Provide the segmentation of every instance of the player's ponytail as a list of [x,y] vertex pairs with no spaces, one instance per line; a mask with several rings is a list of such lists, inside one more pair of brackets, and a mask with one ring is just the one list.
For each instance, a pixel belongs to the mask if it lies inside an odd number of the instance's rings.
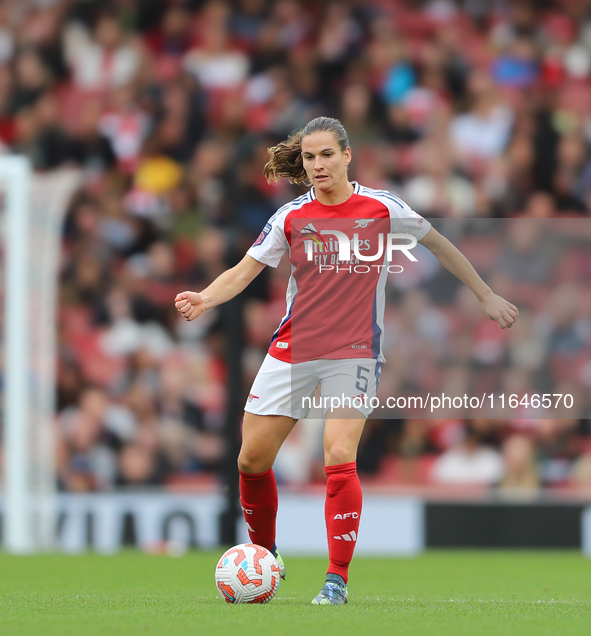
[[303,167],[303,162],[301,154],[301,140],[302,132],[300,131],[289,136],[288,139],[268,149],[270,155],[270,159],[264,167],[264,175],[268,182],[272,180],[276,181],[284,177],[289,179],[290,183],[299,184],[306,180],[306,173]]
[[281,178],[288,178],[290,182],[296,184],[307,183],[307,176],[303,164],[301,152],[301,141],[303,137],[316,132],[324,131],[333,133],[342,151],[349,146],[348,136],[343,126],[339,120],[327,117],[318,117],[307,124],[302,130],[290,135],[288,139],[268,149],[271,158],[264,167],[264,175],[268,182],[272,180],[277,181]]

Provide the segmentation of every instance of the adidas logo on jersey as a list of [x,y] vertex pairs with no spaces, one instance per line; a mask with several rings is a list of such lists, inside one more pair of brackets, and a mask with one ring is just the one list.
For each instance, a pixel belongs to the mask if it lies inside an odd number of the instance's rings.
[[305,226],[301,231],[300,229],[300,233],[307,234],[318,233],[318,231],[311,222],[309,224]]
[[333,539],[339,540],[352,541],[356,541],[357,537],[357,535],[355,531],[350,531],[352,532],[348,533],[338,536],[333,536]]

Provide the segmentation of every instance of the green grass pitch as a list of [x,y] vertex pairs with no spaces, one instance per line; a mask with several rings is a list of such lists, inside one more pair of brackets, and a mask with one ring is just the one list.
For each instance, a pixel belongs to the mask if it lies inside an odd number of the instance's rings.
[[214,568],[222,549],[213,553],[193,552],[179,559],[131,552],[109,557],[96,555],[16,557],[0,554],[0,635],[5,636],[50,636],[229,635],[284,636],[299,635],[435,635],[471,636],[591,634],[591,562],[575,552],[429,552],[415,559],[355,559],[351,567],[349,587],[350,603],[339,607],[318,607],[308,604],[323,584],[326,559],[285,557],[289,575],[270,604],[261,606],[229,606],[219,597],[213,583]]

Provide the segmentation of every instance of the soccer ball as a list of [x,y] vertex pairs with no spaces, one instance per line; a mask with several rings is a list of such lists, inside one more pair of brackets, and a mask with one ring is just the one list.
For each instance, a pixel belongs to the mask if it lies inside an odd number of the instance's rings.
[[224,600],[228,603],[236,604],[249,603],[268,603],[275,595],[280,585],[280,570],[272,553],[263,547],[253,544],[239,544],[226,551],[219,560],[215,572],[215,580],[218,591]]

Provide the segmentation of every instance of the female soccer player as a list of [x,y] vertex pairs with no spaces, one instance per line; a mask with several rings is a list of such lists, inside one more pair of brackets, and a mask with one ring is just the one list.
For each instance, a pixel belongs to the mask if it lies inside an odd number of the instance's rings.
[[367,401],[376,394],[382,361],[384,295],[389,259],[397,248],[393,246],[392,234],[402,234],[430,249],[444,266],[468,286],[477,297],[487,315],[502,328],[511,327],[519,315],[516,307],[491,291],[464,256],[452,244],[398,198],[389,192],[374,190],[348,180],[347,167],[352,159],[347,134],[340,121],[322,116],[309,122],[302,130],[269,150],[271,157],[263,172],[268,179],[288,178],[291,182],[312,184],[310,191],[277,210],[240,263],[222,274],[201,293],[186,291],[175,296],[176,308],[187,321],[239,294],[268,265],[276,268],[285,250],[290,249],[291,275],[287,290],[287,311],[271,341],[269,351],[254,382],[245,407],[242,434],[242,445],[238,460],[241,502],[251,541],[273,551],[285,579],[285,566],[276,549],[275,534],[278,497],[272,465],[283,442],[298,420],[307,416],[317,385],[330,408],[325,408],[324,452],[327,489],[325,511],[329,551],[329,565],[324,586],[311,603],[322,605],[347,603],[348,570],[356,543],[362,504],[362,492],[356,469],[357,449],[366,419],[372,410]]

